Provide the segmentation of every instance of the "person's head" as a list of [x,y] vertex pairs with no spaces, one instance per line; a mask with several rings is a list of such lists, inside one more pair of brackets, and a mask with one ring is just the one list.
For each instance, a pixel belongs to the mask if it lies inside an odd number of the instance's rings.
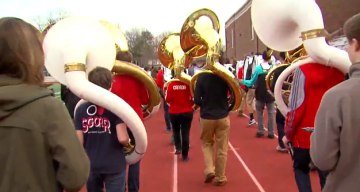
[[145,71],[150,71],[150,66],[147,66],[145,67],[144,68]]
[[123,52],[122,51],[118,51],[116,55],[116,60],[128,62],[132,63],[133,62],[133,58],[131,53],[127,51]]
[[96,67],[89,73],[88,78],[89,82],[90,82],[103,88],[107,90],[110,90],[113,82],[112,72],[108,69],[103,67]]
[[17,18],[8,17],[6,18],[1,18],[0,21],[0,75],[4,75],[19,79],[26,84],[34,84],[39,85],[43,84],[44,78],[43,72],[44,66],[44,55],[42,47],[43,36],[35,27],[28,23],[22,20]]
[[279,57],[280,55],[280,61],[281,63],[285,63],[286,56],[286,52],[280,52]]
[[227,59],[224,52],[222,51],[220,52],[219,63],[222,65],[227,64]]
[[263,60],[266,62],[272,61],[271,60],[271,55],[268,54],[268,51],[264,51],[262,55]]
[[205,64],[205,60],[201,59],[195,61],[195,65],[200,68],[204,66]]
[[351,62],[354,63],[360,62],[360,13],[356,15],[347,20],[344,25],[344,31],[346,38],[347,36],[348,44],[347,50]]

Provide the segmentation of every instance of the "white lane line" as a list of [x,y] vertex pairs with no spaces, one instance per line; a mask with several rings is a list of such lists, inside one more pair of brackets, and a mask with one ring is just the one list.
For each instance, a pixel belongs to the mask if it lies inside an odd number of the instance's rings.
[[228,144],[230,148],[233,152],[246,171],[252,180],[259,190],[261,192],[265,192],[264,188],[261,185],[254,175],[246,164],[238,153],[230,142],[228,142]]
[[[173,153],[174,158],[173,163],[173,187],[172,192],[178,192],[178,156],[174,154]],[[175,151],[175,146],[174,149]]]
[[[249,119],[251,118],[245,114],[242,115]],[[269,130],[265,127],[263,128],[267,131]],[[278,135],[274,134],[275,137],[278,138]],[[256,124],[258,124],[257,120],[256,122],[255,120]]]

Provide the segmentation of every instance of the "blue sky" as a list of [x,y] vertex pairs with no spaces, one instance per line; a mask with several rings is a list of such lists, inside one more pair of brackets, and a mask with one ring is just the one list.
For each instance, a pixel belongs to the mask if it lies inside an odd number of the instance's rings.
[[0,17],[4,17],[9,16],[18,17],[35,25],[35,18],[39,16],[44,17],[51,13],[57,14],[61,10],[68,12],[75,15],[85,15],[100,20],[104,20],[121,25],[121,29],[125,31],[133,27],[144,27],[148,29],[156,35],[168,30],[175,31],[179,31],[187,16],[199,8],[208,8],[214,11],[218,16],[220,20],[222,28],[221,35],[224,39],[224,31],[225,21],[244,4],[245,0],[185,0],[180,1],[158,0],[136,0],[132,1],[116,0],[96,0],[98,1],[84,0],[0,0]]

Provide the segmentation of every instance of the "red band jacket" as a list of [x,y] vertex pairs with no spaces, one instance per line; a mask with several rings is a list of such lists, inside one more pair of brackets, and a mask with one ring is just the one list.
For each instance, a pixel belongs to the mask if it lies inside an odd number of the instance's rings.
[[166,102],[169,106],[169,113],[172,114],[177,114],[181,113],[192,112],[193,110],[192,105],[193,107],[193,99],[190,92],[190,87],[182,82],[176,81],[168,84],[168,86],[166,89],[165,98]]
[[315,63],[310,63],[301,66],[295,70],[289,102],[289,110],[286,116],[285,129],[285,134],[288,140],[293,142],[294,147],[309,149],[310,147],[310,133],[301,129],[307,127],[312,128],[314,127],[315,117],[322,98],[326,91],[344,80],[344,74],[338,70],[338,69]]
[[142,105],[148,104],[149,100],[149,96],[146,88],[143,84],[142,82],[135,78],[127,75],[115,75],[113,78],[113,83],[111,91],[113,93],[121,98],[131,106],[141,119],[143,122],[143,118]]

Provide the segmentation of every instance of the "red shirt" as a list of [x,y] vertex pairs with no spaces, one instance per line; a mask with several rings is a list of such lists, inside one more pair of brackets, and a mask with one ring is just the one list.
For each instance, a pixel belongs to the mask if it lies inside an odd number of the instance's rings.
[[[238,78],[239,80],[243,79],[243,68],[244,70],[243,66],[239,68],[238,74]],[[246,89],[245,85],[241,84],[240,85],[243,90],[247,90]]]
[[168,86],[166,91],[165,98],[166,102],[169,106],[169,113],[171,114],[175,114],[191,112],[194,110],[192,109],[193,103],[193,99],[190,92],[190,87],[187,85],[181,82],[170,82]]
[[149,102],[149,98],[147,90],[143,83],[136,79],[136,78],[126,75],[115,75],[113,78],[114,81],[111,90],[112,94],[113,93],[121,98],[131,106],[138,115],[143,122],[143,117],[142,106],[140,105],[145,105]]
[[286,116],[285,131],[287,139],[293,142],[294,147],[309,149],[310,147],[310,133],[301,128],[314,128],[316,114],[320,105],[322,98],[326,91],[327,91],[334,86],[344,81],[344,74],[338,70],[338,69],[315,63],[310,63],[301,66],[295,70],[293,80],[289,104],[289,111]]
[[164,81],[163,70],[160,70],[157,75],[156,78],[156,83],[159,88],[161,88],[162,91],[163,89]]

